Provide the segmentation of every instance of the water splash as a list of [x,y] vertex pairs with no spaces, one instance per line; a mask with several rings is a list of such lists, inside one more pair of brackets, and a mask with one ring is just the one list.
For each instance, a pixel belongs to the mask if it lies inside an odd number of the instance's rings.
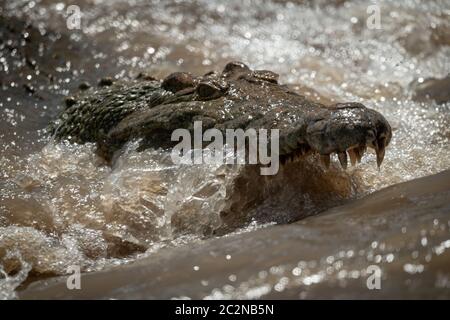
[[[380,1],[382,13],[382,31],[365,28],[367,2],[305,5],[288,2],[228,1],[226,6],[217,1],[187,1],[181,5],[177,2],[135,0],[131,5],[125,1],[80,2],[83,12],[83,31],[66,34],[65,3],[49,4],[39,1],[16,1],[5,3],[6,15],[28,17],[42,37],[50,32],[54,38],[66,35],[71,45],[80,50],[82,59],[68,49],[66,61],[55,63],[53,85],[34,70],[23,69],[24,61],[19,54],[1,57],[2,69],[10,78],[16,73],[25,75],[7,86],[2,85],[0,121],[2,132],[0,167],[0,259],[3,269],[0,292],[6,292],[6,298],[14,297],[14,291],[25,278],[45,274],[64,274],[69,264],[80,264],[83,271],[100,270],[106,266],[127,263],[167,245],[180,245],[194,241],[206,234],[225,233],[258,219],[264,222],[288,222],[317,212],[351,196],[360,196],[389,185],[438,172],[450,168],[450,104],[420,103],[411,101],[410,82],[420,78],[445,76],[450,68],[450,49],[443,36],[449,31],[447,2]],[[48,144],[39,152],[16,156],[11,150],[21,150],[28,132],[45,126],[60,106],[45,100],[38,102],[18,91],[24,79],[40,81],[33,85],[38,91],[65,96],[90,73],[110,73],[119,78],[131,77],[143,69],[158,77],[181,69],[198,74],[220,68],[230,59],[243,60],[254,68],[266,68],[279,72],[281,81],[308,95],[307,87],[318,93],[318,99],[329,101],[358,101],[383,113],[393,126],[394,135],[381,171],[376,171],[374,154],[367,154],[360,165],[343,173],[334,168],[327,174],[307,163],[291,164],[269,181],[259,180],[252,170],[235,167],[175,167],[168,159],[168,155],[156,150],[137,153],[131,143],[111,169],[96,158],[93,145]],[[267,290],[267,286],[258,284],[242,293],[254,298]],[[22,262],[21,272],[6,257],[13,251],[17,251]],[[323,278],[311,270],[307,281],[314,282]],[[83,52],[83,44],[92,42],[98,45]],[[241,177],[240,189],[232,189],[232,182]],[[224,214],[231,211],[246,212],[247,216]],[[282,276],[278,288],[288,286]],[[256,179],[260,184],[245,184]],[[320,194],[327,182],[332,184]]]

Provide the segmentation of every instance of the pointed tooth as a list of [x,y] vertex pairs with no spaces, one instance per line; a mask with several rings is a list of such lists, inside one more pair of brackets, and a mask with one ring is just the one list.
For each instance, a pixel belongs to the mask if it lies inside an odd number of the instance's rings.
[[347,155],[345,151],[343,152],[339,152],[338,154],[338,158],[340,163],[344,170],[347,168]]
[[357,158],[356,154],[355,149],[348,149],[347,151],[350,158],[351,165],[354,166],[355,166],[356,162],[357,162]]
[[320,160],[323,166],[327,169],[329,169],[330,165],[330,155],[328,154],[324,155],[320,155]]
[[377,159],[377,166],[379,169],[384,159],[385,151],[384,149],[380,149],[376,151]]
[[353,149],[353,151],[356,157],[357,163],[360,163],[361,161],[362,156],[360,151],[360,147],[357,147]]
[[377,159],[377,165],[379,169],[383,161],[385,153],[385,143],[386,139],[384,138],[377,140],[377,149],[374,151],[376,151]]

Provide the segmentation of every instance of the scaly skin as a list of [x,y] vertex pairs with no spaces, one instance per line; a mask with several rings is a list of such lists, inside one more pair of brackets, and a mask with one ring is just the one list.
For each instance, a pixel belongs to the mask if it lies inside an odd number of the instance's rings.
[[69,106],[54,125],[52,131],[56,139],[68,139],[77,143],[97,142],[101,155],[108,159],[128,141],[140,139],[140,150],[151,147],[169,148],[178,142],[171,142],[171,133],[178,128],[193,130],[193,121],[202,121],[203,129],[216,128],[223,131],[227,129],[280,129],[280,157],[284,160],[314,152],[319,153],[324,164],[328,167],[331,153],[336,152],[342,166],[347,168],[347,153],[353,165],[360,160],[367,146],[373,148],[377,154],[378,167],[383,160],[385,147],[389,144],[392,134],[390,125],[381,114],[358,103],[345,103],[326,106],[309,100],[277,82],[278,75],[272,72],[261,70],[253,71],[241,62],[230,62],[221,73],[210,73],[200,77],[194,77],[187,73],[174,73],[165,78],[162,82],[145,77],[132,82],[111,84],[109,80],[103,82],[104,87],[67,100]]

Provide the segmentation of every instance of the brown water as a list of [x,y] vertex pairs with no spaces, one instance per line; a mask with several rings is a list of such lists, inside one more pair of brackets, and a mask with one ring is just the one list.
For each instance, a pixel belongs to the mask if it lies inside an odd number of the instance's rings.
[[[247,217],[232,217],[248,241],[257,241],[260,230],[281,230],[292,236],[303,231],[287,225],[271,226],[271,221],[281,223],[312,215],[341,203],[346,199],[358,198],[387,186],[440,172],[449,168],[450,104],[438,105],[433,102],[419,103],[411,101],[410,82],[421,78],[445,76],[450,70],[450,48],[448,44],[450,3],[445,1],[403,2],[381,1],[381,30],[366,28],[368,2],[307,5],[292,2],[228,1],[224,4],[214,1],[185,2],[169,1],[81,1],[82,30],[67,30],[65,2],[39,1],[2,1],[1,5],[0,90],[0,175],[0,298],[14,298],[18,287],[38,278],[65,274],[68,266],[77,264],[86,272],[106,269],[147,257],[169,264],[164,250],[187,250],[188,254],[199,245],[216,245],[220,254],[226,255],[228,237],[199,239],[222,223],[219,212],[233,205],[243,209],[256,202],[249,215],[257,220],[246,226]],[[313,160],[288,165],[273,179],[263,181],[246,168],[205,166],[175,167],[164,154],[153,149],[138,154],[131,143],[111,169],[94,156],[94,145],[55,144],[44,137],[41,131],[62,108],[61,100],[85,80],[94,85],[101,76],[132,77],[144,70],[159,77],[180,69],[200,74],[213,69],[220,70],[228,60],[241,60],[256,68],[266,68],[279,72],[281,81],[314,98],[329,101],[358,101],[383,113],[394,128],[394,135],[381,170],[376,169],[374,153],[366,155],[361,164],[344,172],[335,165],[328,173],[316,167]],[[442,296],[442,281],[449,274],[433,271],[433,260],[425,259],[429,252],[445,252],[443,266],[447,264],[448,205],[436,206],[439,210],[421,211],[417,218],[431,222],[405,229],[405,220],[384,212],[389,193],[377,203],[362,199],[366,209],[358,211],[357,236],[351,241],[365,244],[349,244],[342,234],[342,225],[311,223],[308,241],[321,242],[325,234],[334,235],[332,248],[312,250],[306,261],[315,261],[314,274],[326,270],[327,257],[342,252],[365,250],[366,243],[381,243],[377,232],[362,232],[386,223],[398,241],[391,243],[396,270],[394,278],[403,281],[404,275],[416,274],[416,259],[424,253],[420,268],[441,279],[433,284],[428,297]],[[240,270],[249,276],[278,263],[265,252],[252,264],[237,260]],[[253,297],[250,286],[228,296],[220,288],[217,295],[194,293],[198,284],[191,286],[189,297]],[[287,242],[279,253],[283,256],[309,243]],[[277,283],[262,277],[263,293],[273,292]],[[333,277],[322,274],[309,283],[333,283]],[[270,244],[279,243],[280,233],[267,231]],[[374,259],[358,263],[358,270],[385,260]],[[137,285],[126,290],[130,296],[144,296]],[[429,194],[426,201],[430,204],[441,202],[442,196]],[[353,287],[346,296],[357,296],[358,290]],[[237,192],[233,187],[238,177],[242,183]],[[181,297],[182,293],[173,292],[163,297]],[[289,265],[300,256],[296,255],[284,263]],[[415,289],[413,280],[404,293]],[[376,219],[371,218],[370,210],[379,213]],[[408,239],[420,236],[421,240],[409,243]],[[420,191],[428,185],[414,184]],[[400,298],[402,292],[390,290]]]
[[[373,193],[367,197],[288,225],[271,226],[248,232],[238,232],[224,237],[178,247],[161,249],[156,253],[135,263],[85,275],[82,279],[82,290],[67,290],[65,278],[37,282],[21,293],[20,298],[102,298],[127,299],[156,298],[196,299],[315,298],[436,298],[450,298],[450,272],[449,267],[450,249],[448,212],[450,208],[450,170],[441,173],[401,184]],[[367,267],[376,265],[381,268],[380,290],[368,290],[367,279],[373,272]]]

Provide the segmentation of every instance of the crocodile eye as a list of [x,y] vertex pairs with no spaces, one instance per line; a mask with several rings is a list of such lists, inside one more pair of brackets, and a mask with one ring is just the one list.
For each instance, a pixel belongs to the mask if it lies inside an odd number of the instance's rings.
[[225,67],[222,73],[224,75],[240,73],[248,73],[251,71],[249,67],[245,64],[241,62],[237,61],[232,61],[234,62],[229,62]]
[[191,74],[190,73],[182,72],[175,72],[166,77],[163,81],[161,87],[166,90],[175,93],[182,90],[190,87],[194,87],[194,80]]
[[198,95],[201,99],[215,99],[221,97],[227,88],[228,84],[224,81],[204,81],[206,82],[202,82],[197,86],[196,91]]

